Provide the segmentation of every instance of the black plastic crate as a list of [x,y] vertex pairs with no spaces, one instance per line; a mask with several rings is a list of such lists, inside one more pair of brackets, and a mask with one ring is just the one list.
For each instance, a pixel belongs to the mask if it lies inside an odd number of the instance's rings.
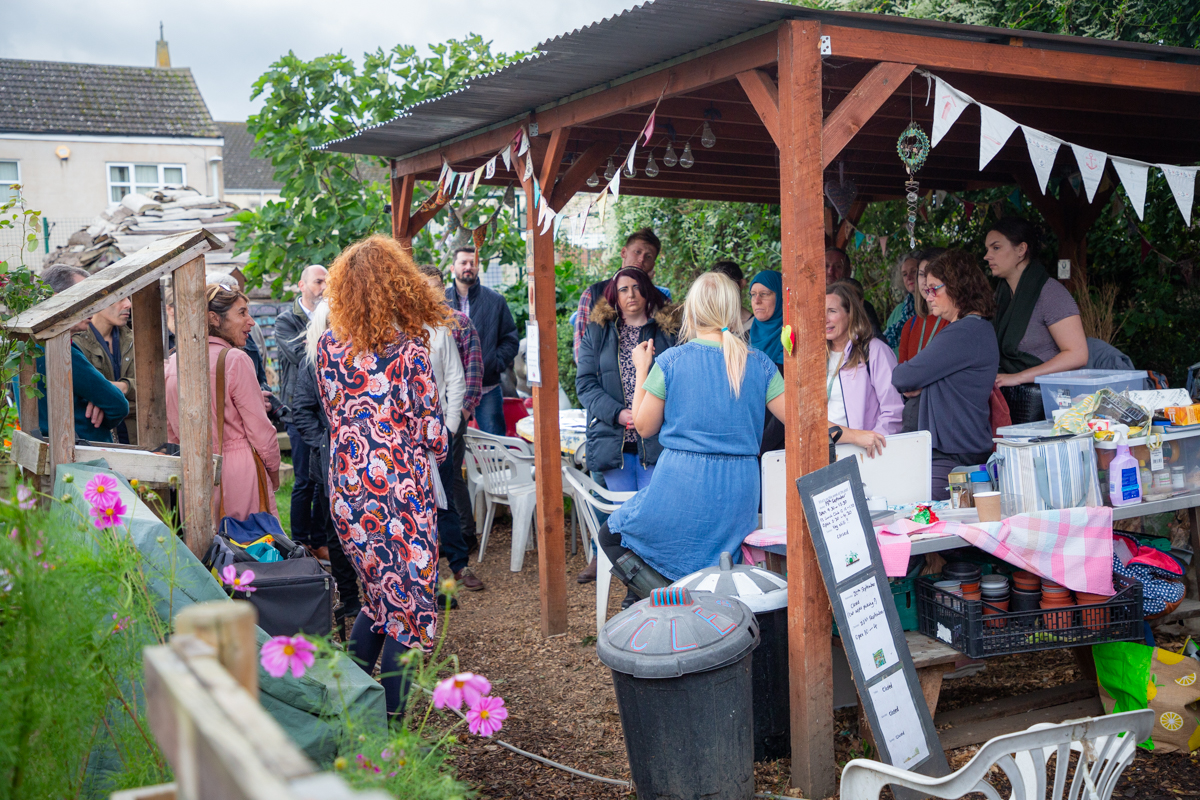
[[943,591],[933,585],[941,576],[932,574],[917,581],[917,606],[920,631],[973,658],[980,658],[1117,641],[1143,641],[1143,596],[1140,582],[1114,575],[1115,595],[1105,604],[1018,612],[1005,611],[984,616],[984,606],[995,608],[984,601],[967,600]]

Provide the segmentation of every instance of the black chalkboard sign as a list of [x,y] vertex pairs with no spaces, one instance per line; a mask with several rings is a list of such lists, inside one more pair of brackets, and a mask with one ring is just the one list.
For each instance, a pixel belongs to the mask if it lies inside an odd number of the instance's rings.
[[[946,776],[950,770],[924,699],[891,592],[873,530],[856,459],[845,459],[796,480],[835,618],[854,680],[879,751],[879,760],[900,768],[934,777]],[[918,796],[893,786],[898,795]]]

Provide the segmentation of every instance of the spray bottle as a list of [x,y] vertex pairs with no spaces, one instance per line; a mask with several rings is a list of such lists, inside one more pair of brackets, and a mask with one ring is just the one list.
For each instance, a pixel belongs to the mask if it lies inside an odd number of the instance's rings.
[[1128,444],[1128,427],[1119,424],[1114,432],[1114,440],[1117,445],[1117,454],[1109,465],[1108,474],[1109,498],[1112,506],[1117,507],[1140,503],[1143,495],[1143,489],[1139,472],[1139,461],[1132,456]]

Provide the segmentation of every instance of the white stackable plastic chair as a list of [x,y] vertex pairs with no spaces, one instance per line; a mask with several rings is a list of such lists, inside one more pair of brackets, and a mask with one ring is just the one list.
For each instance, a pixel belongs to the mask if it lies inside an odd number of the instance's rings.
[[494,520],[496,505],[501,504],[509,506],[513,519],[510,570],[518,573],[522,568],[526,550],[531,548],[532,541],[530,536],[536,504],[536,494],[533,473],[533,457],[528,451],[528,445],[523,440],[497,436],[469,428],[464,435],[465,445],[474,462],[474,469],[478,471],[479,483],[474,502],[476,512],[481,497],[486,508],[477,561],[481,563],[486,552],[487,541]]
[[[563,465],[562,469],[566,485],[570,486],[574,504],[578,511],[581,524],[581,535],[584,539],[585,555],[590,560],[591,555],[589,546],[595,539],[601,526],[596,515],[597,510],[611,514],[637,492],[614,492],[600,486],[586,474],[568,465]],[[611,563],[596,540],[595,551],[597,562],[596,589],[596,606],[597,632],[606,620],[611,578]]]
[[[1047,762],[1051,754],[1057,754],[1051,800],[1109,800],[1121,774],[1133,759],[1136,746],[1150,736],[1155,715],[1150,708],[1102,717],[1070,721],[1059,724],[1038,724],[1025,731],[1000,736],[988,741],[966,765],[947,777],[932,778],[866,759],[854,759],[847,764],[842,775],[840,797],[844,800],[876,800],[885,785],[906,787],[932,797],[955,800],[971,793],[981,793],[992,800],[1002,800],[997,790],[986,780],[993,766],[999,767],[1012,785],[1011,800],[1042,800],[1047,797]],[[1069,796],[1064,794],[1072,749],[1081,754],[1074,771]]]

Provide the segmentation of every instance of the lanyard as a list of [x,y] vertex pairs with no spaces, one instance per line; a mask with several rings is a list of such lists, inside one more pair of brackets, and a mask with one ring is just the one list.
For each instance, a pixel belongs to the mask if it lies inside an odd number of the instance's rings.
[[844,362],[845,356],[844,351],[839,360],[836,368],[828,379],[827,382],[827,404],[831,396],[833,383],[837,378]]
[[[928,315],[922,318],[922,331],[918,343],[917,351],[918,353],[929,343],[925,339],[925,332],[928,319]],[[933,330],[930,334],[930,342],[934,334],[935,335],[940,329],[940,325],[943,320],[939,317],[937,322]]]

